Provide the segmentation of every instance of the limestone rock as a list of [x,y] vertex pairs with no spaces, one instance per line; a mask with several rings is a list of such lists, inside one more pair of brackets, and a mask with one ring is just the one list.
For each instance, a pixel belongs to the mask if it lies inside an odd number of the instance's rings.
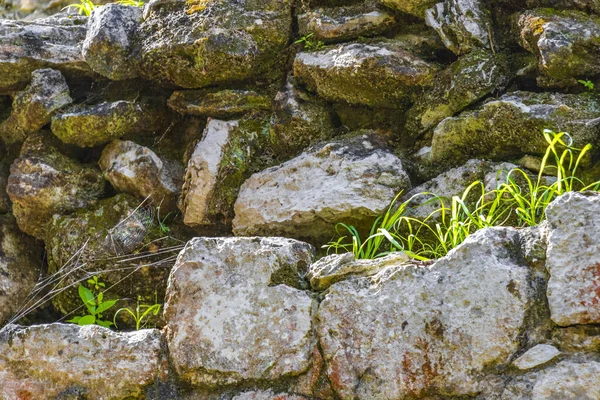
[[387,41],[370,44],[353,43],[337,45],[320,51],[299,53],[294,60],[294,76],[299,84],[303,85],[328,101],[342,102],[354,105],[362,105],[372,107],[403,108],[417,92],[431,85],[437,67],[425,61],[407,50],[404,42]]
[[89,106],[82,105],[74,106],[52,117],[51,131],[63,142],[83,147],[91,147],[104,144],[127,135],[160,134],[167,126],[168,119],[167,110],[162,100],[149,98],[139,102],[122,100],[114,102],[105,102]]
[[490,100],[477,110],[464,112],[455,117],[445,119],[435,128],[432,142],[431,163],[445,162],[449,165],[457,165],[470,159],[478,157],[496,159],[521,156],[525,154],[544,154],[548,144],[542,134],[544,129],[552,129],[558,132],[570,132],[575,146],[582,147],[589,143],[596,143],[598,139],[598,128],[595,119],[600,117],[600,104],[597,99],[587,94],[578,95],[551,93],[538,93],[518,91],[506,94],[497,99]]
[[494,54],[485,50],[474,50],[457,61],[436,75],[432,88],[424,93],[410,110],[407,115],[407,128],[410,134],[415,136],[432,129],[445,118],[453,116],[470,105],[475,103],[491,93],[502,89],[509,83],[511,74],[509,65],[510,61],[506,54]]
[[426,10],[434,5],[438,0],[381,0],[381,3],[386,6],[393,9],[420,17],[425,18]]
[[224,90],[197,90],[175,91],[168,101],[169,107],[182,114],[196,115],[227,119],[249,112],[260,111],[265,111],[271,109],[271,101],[268,96],[249,90],[237,90],[228,89]]
[[19,158],[15,160],[11,167],[7,188],[8,195],[13,203],[13,213],[21,230],[40,239],[44,238],[47,223],[55,213],[67,214],[81,208],[88,206],[104,195],[106,182],[103,178],[100,170],[90,165],[82,164],[60,152],[57,141],[48,132],[31,134],[24,143]]
[[196,238],[189,242],[181,253],[169,279],[165,316],[167,323],[167,339],[173,365],[182,380],[196,386],[212,387],[258,381],[271,382],[290,375],[297,375],[309,369],[315,341],[312,323],[313,300],[301,289],[307,286],[303,278],[312,259],[312,247],[302,242],[280,238]]
[[492,45],[490,42],[491,28],[491,18],[488,11],[484,7],[481,0],[446,0],[437,4],[426,12],[426,23],[431,27],[437,31],[447,48],[458,55],[465,54],[476,48],[484,48],[491,49]]
[[51,69],[42,69],[31,72],[31,84],[24,90],[15,94],[12,105],[12,111],[8,119],[0,124],[0,138],[8,144],[24,141],[28,134],[39,131],[44,126],[50,123],[52,115],[59,110],[72,102],[67,84],[64,77],[59,71]]
[[290,394],[280,393],[275,394],[272,390],[268,390],[266,391],[252,391],[244,392],[240,394],[233,397],[232,400],[306,400],[306,398],[302,396]]
[[600,322],[600,222],[597,217],[600,210],[600,195],[593,193],[582,193],[570,192],[558,198],[547,207],[546,212],[549,230],[546,266],[550,275],[547,292],[547,296],[552,319],[557,325],[564,326]]
[[[149,304],[162,303],[172,262],[181,246],[177,248],[171,247],[182,243],[165,235],[158,223],[153,209],[142,206],[139,200],[127,195],[120,194],[111,198],[99,201],[96,205],[80,210],[70,216],[55,216],[49,224],[45,240],[48,262],[48,274],[56,274],[56,290],[60,291],[52,300],[54,307],[63,314],[71,317],[88,311],[81,309],[82,301],[78,293],[79,281],[86,285],[86,280],[94,276],[106,284],[102,294],[105,300],[119,299],[117,306],[103,313],[104,320],[113,322],[113,316],[119,307],[129,307],[134,311],[139,297],[140,304]],[[126,313],[120,313],[117,321],[120,329],[136,325]],[[149,321],[157,324],[158,318],[150,316]]]
[[91,71],[83,59],[81,53],[80,44],[86,35],[85,18],[81,17],[66,18],[65,15],[32,21],[16,21],[0,19],[0,83],[0,92],[25,86],[29,81],[31,73],[36,69],[45,68],[53,68],[65,73],[90,75]]
[[87,34],[82,46],[82,54],[86,62],[93,70],[101,75],[113,80],[122,80],[138,77],[140,60],[137,47],[135,45],[135,34],[142,21],[142,8],[117,4],[108,4],[97,8],[89,16]]
[[479,377],[485,370],[503,367],[519,347],[520,330],[524,323],[531,298],[528,282],[528,267],[520,262],[517,231],[509,228],[496,228],[479,231],[430,267],[399,266],[374,281],[364,278],[357,278],[337,283],[330,287],[320,305],[317,317],[319,321],[318,334],[331,383],[341,399],[390,399],[419,398],[438,395],[446,397],[473,396],[479,392],[483,383]]
[[8,215],[0,215],[0,328],[21,307],[38,280],[42,263],[43,250],[39,243],[19,230],[13,217]]
[[537,56],[539,72],[555,81],[562,81],[566,85],[577,85],[577,80],[600,73],[600,68],[594,54],[600,50],[600,18],[587,15],[581,12],[571,10],[565,11],[559,11],[548,9],[537,9],[527,11],[517,16],[516,28],[521,46]]
[[335,233],[335,225],[340,221],[363,228],[365,224],[370,225],[375,218],[387,209],[391,201],[398,192],[410,187],[410,182],[400,159],[387,150],[379,148],[374,135],[362,134],[314,146],[306,152],[291,160],[253,175],[242,185],[238,199],[235,204],[235,218],[233,222],[233,230],[236,235],[287,236],[310,239],[316,241],[330,239]]
[[600,382],[597,377],[600,373],[600,363],[596,362],[592,362],[576,363],[568,361],[564,361],[551,368],[545,370],[542,375],[535,383],[532,393],[531,400],[561,399],[568,400],[593,399],[600,398]]
[[148,198],[150,203],[164,211],[163,215],[167,214],[169,210],[174,209],[183,183],[184,168],[179,162],[160,158],[150,149],[130,141],[115,140],[105,147],[99,160],[99,164],[104,176],[113,186],[117,191],[131,194],[142,200]]
[[162,84],[176,85],[185,88],[197,88],[252,79],[259,75],[270,73],[287,44],[291,33],[292,19],[291,1],[268,0],[231,2],[223,0],[207,1],[194,0],[189,2],[182,1],[156,2],[149,7],[146,18],[140,28],[142,65],[141,70],[142,76]]
[[557,357],[561,352],[552,345],[543,344],[539,344],[530,349],[513,362],[513,363],[518,369],[523,370],[534,368],[547,363]]
[[389,12],[378,8],[372,3],[367,3],[363,4],[355,5],[345,7],[323,8],[314,9],[302,14],[298,15],[298,23],[299,35],[306,36],[312,33],[313,35],[309,40],[318,41],[322,41],[326,43],[351,40],[360,37],[374,36],[385,32],[396,26],[396,21],[393,15]]
[[159,330],[143,330],[127,333],[118,333],[95,325],[81,327],[73,324],[56,324],[25,327],[11,324],[0,331],[0,364],[4,366],[0,371],[0,397],[11,399],[55,399],[78,390],[86,397],[102,400],[127,398],[136,399],[144,398],[145,388],[153,383],[159,375],[161,357],[160,334]]

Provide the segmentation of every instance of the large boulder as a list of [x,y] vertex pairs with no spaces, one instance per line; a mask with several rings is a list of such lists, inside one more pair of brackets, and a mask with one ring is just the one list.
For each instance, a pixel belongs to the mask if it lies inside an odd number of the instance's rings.
[[388,108],[403,108],[423,89],[432,84],[437,67],[409,51],[405,42],[399,41],[383,41],[370,44],[357,43],[341,44],[320,51],[299,53],[294,60],[294,76],[299,84],[303,85],[328,101],[341,102],[353,105]]
[[0,215],[0,327],[21,308],[37,282],[42,262],[43,248],[39,243],[19,230],[13,217],[9,215]]
[[516,34],[522,47],[536,55],[538,59],[538,68],[541,74],[553,81],[545,85],[577,85],[577,79],[584,79],[600,73],[600,68],[595,55],[600,49],[600,18],[588,15],[582,12],[570,10],[560,11],[549,9],[536,9],[524,12],[516,17]]
[[100,170],[94,166],[81,163],[61,152],[58,141],[48,132],[31,134],[24,143],[19,157],[11,165],[7,188],[8,195],[13,203],[12,209],[21,230],[40,239],[44,239],[46,225],[55,213],[66,214],[87,206],[95,202],[105,194],[106,182],[103,178]]
[[145,389],[157,381],[161,370],[161,336],[159,330],[144,330],[127,333],[119,333],[94,325],[81,327],[73,324],[51,324],[27,327],[8,325],[0,333],[0,397],[8,399],[79,399],[84,398],[107,399],[145,399]]
[[485,384],[480,376],[485,372],[506,366],[515,352],[519,350],[522,332],[532,297],[528,281],[530,272],[519,251],[519,233],[507,227],[480,231],[468,238],[463,244],[429,267],[406,265],[391,266],[374,278],[355,278],[336,283],[330,287],[320,305],[317,316],[319,322],[317,330],[330,380],[340,399],[394,399],[435,397],[471,397],[479,393]]
[[266,111],[271,108],[271,99],[267,96],[251,90],[236,90],[232,89],[218,90],[211,89],[207,90],[195,90],[175,91],[168,100],[169,107],[181,114],[195,115],[226,119],[242,115],[249,112]]
[[105,144],[127,135],[146,135],[162,133],[167,128],[169,120],[168,112],[164,99],[160,98],[145,98],[139,101],[122,100],[113,102],[104,102],[90,106],[84,105],[73,106],[54,116],[51,125],[52,132],[64,143],[84,147],[91,147]]
[[42,69],[31,72],[31,83],[26,89],[15,94],[12,103],[12,111],[9,117],[0,124],[0,139],[9,144],[24,141],[28,134],[39,131],[44,126],[50,123],[52,115],[72,102],[68,85],[64,77],[59,71],[51,69]]
[[86,18],[74,16],[69,18],[63,15],[32,21],[16,21],[0,19],[0,49],[4,50],[0,52],[0,92],[25,86],[29,81],[32,72],[37,69],[51,67],[66,73],[80,75],[90,75],[91,71],[81,55],[80,45],[86,34]]
[[399,158],[379,146],[375,135],[361,134],[352,137],[316,145],[294,159],[251,176],[243,185],[235,205],[235,218],[233,222],[233,230],[236,235],[283,236],[305,238],[315,241],[328,240],[335,234],[335,224],[342,222],[363,228],[385,211],[396,194],[410,187],[410,181]]
[[121,80],[135,78],[139,73],[139,50],[135,44],[135,34],[142,21],[142,8],[117,4],[108,4],[93,10],[88,21],[87,34],[82,46],[82,54],[87,64],[97,73],[112,80]]
[[593,96],[587,94],[577,95],[568,94],[524,92],[520,91],[506,94],[497,99],[492,99],[475,111],[467,111],[455,117],[445,119],[434,130],[431,153],[431,162],[436,163],[445,162],[449,165],[458,165],[472,158],[505,159],[509,157],[517,157],[526,154],[544,154],[547,144],[542,133],[544,129],[552,129],[558,132],[567,132],[571,134],[575,146],[582,147],[589,143],[598,143],[599,126],[596,119],[600,117],[600,102]]
[[593,193],[579,193],[571,192],[560,197],[547,207],[546,212],[549,228],[546,266],[550,275],[548,285],[547,294],[552,320],[560,326],[595,323],[600,323],[600,222],[597,217],[600,207],[600,195]]
[[246,0],[235,2],[223,0],[207,1],[193,0],[191,1],[153,2],[147,6],[147,17],[140,27],[141,53],[142,58],[141,75],[162,84],[172,84],[186,88],[199,88],[211,85],[248,80],[272,71],[290,38],[292,23],[292,1],[267,0],[255,1]]
[[167,341],[173,366],[182,380],[195,386],[212,387],[245,383],[272,382],[288,376],[298,375],[308,370],[315,345],[312,317],[316,302],[302,289],[308,287],[303,277],[313,258],[311,245],[289,239],[277,238],[195,238],[189,242],[179,256],[169,279],[165,316],[167,324]]
[[105,177],[117,191],[134,195],[141,200],[148,200],[148,203],[160,208],[163,212],[163,216],[176,207],[176,203],[183,183],[184,168],[180,162],[161,158],[150,149],[130,141],[115,140],[105,147],[99,161],[99,165]]

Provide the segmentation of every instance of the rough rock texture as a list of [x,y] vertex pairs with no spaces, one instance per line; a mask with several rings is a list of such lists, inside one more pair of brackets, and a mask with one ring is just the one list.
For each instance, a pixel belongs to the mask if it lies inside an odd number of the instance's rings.
[[426,10],[434,5],[438,0],[381,0],[382,4],[393,9],[420,17],[425,17]]
[[113,80],[121,80],[134,78],[138,76],[140,59],[135,44],[135,34],[142,20],[142,8],[115,4],[109,4],[97,8],[92,13],[88,21],[87,34],[82,46],[82,54],[87,64],[97,73]]
[[266,236],[273,235],[290,236],[328,241],[335,232],[335,223],[344,222],[361,227],[383,212],[397,193],[410,187],[410,182],[401,161],[389,151],[379,148],[374,135],[363,134],[315,146],[294,159],[251,176],[243,185],[235,205],[234,234],[246,236],[257,235]]
[[173,84],[186,88],[199,88],[212,85],[247,80],[270,71],[277,62],[279,55],[287,44],[291,33],[291,1],[268,0],[231,2],[223,0],[207,1],[193,0],[188,2],[179,1],[171,2],[155,2],[149,5],[148,14],[140,29],[142,62],[141,73],[143,77],[154,80],[162,84]]
[[[120,299],[117,306],[103,313],[104,320],[113,321],[113,316],[119,307],[129,307],[135,311],[137,296],[142,304],[162,303],[168,277],[172,262],[181,246],[175,249],[170,247],[181,243],[165,235],[157,222],[153,209],[141,206],[139,200],[127,195],[120,194],[114,197],[100,201],[96,205],[80,210],[69,216],[55,216],[49,225],[45,240],[48,262],[48,272],[52,274],[57,273],[56,289],[64,289],[51,300],[56,309],[63,314],[71,317],[81,313],[85,314],[87,310],[81,308],[82,301],[78,293],[78,283],[96,275],[105,285],[104,300]],[[119,329],[132,325],[131,318],[125,313],[120,313]],[[157,318],[150,316],[150,323],[157,323]]]
[[417,135],[433,128],[445,118],[450,117],[495,91],[503,89],[509,82],[511,76],[509,60],[506,54],[494,54],[485,50],[476,50],[464,56],[436,75],[432,88],[424,93],[407,113],[407,128],[411,135]]
[[156,330],[144,330],[127,333],[119,333],[97,326],[88,326],[82,327],[72,324],[51,324],[26,327],[15,325],[6,326],[0,333],[0,364],[4,366],[0,371],[0,397],[8,399],[31,399],[82,398],[80,397],[67,397],[69,393],[79,392],[90,398],[102,400],[127,398],[134,399],[144,399],[144,388],[153,383],[158,378],[160,367],[160,332]]
[[549,205],[546,211],[549,226],[547,258],[546,266],[550,275],[547,292],[548,301],[550,308],[552,320],[560,326],[579,324],[596,323],[600,322],[600,221],[597,217],[600,210],[600,195],[589,193],[567,193],[559,198]]
[[321,51],[299,53],[294,60],[294,76],[299,84],[304,85],[310,90],[315,92],[326,100],[373,107],[396,108],[405,106],[415,94],[425,87],[430,86],[437,67],[425,61],[407,50],[404,42],[387,41],[370,44],[355,43],[338,45]]
[[57,69],[63,72],[89,75],[91,71],[83,59],[81,53],[80,44],[86,35],[85,18],[81,17],[67,18],[61,15],[54,17],[32,21],[22,21],[0,20],[0,92],[24,86],[29,81],[31,73],[37,69],[49,67]]
[[167,111],[163,99],[145,99],[139,102],[122,100],[114,102],[105,102],[90,106],[81,105],[75,106],[53,117],[51,127],[52,131],[62,142],[83,147],[92,147],[108,143],[114,139],[120,138],[126,135],[161,134],[167,126],[168,118]]
[[[164,211],[174,209],[183,183],[184,167],[178,162],[160,158],[150,149],[130,141],[115,140],[105,147],[99,160],[99,164],[104,176],[113,186],[119,192],[132,194],[142,201],[148,198],[149,203]],[[162,214],[167,215],[168,211]]]
[[43,250],[39,243],[19,230],[13,217],[8,215],[0,215],[0,328],[21,307],[35,285],[39,276],[42,263]]
[[538,69],[543,75],[564,85],[577,85],[577,79],[584,79],[590,76],[600,73],[600,66],[595,55],[600,50],[600,19],[577,11],[558,11],[550,9],[536,9],[528,11],[517,16],[516,28],[521,46],[536,55],[538,59]]
[[519,255],[513,251],[518,248],[518,233],[511,229],[491,229],[481,231],[468,238],[463,244],[429,267],[405,266],[390,270],[376,282],[363,278],[353,279],[335,284],[329,289],[318,311],[318,335],[332,385],[341,399],[384,399],[420,398],[426,395],[471,396],[481,391],[479,374],[488,368],[502,367],[519,347],[519,332],[524,323],[531,296],[528,280],[528,267],[521,263]]
[[12,111],[9,117],[0,124],[0,139],[9,144],[24,141],[27,135],[38,131],[44,126],[50,123],[52,115],[59,110],[72,102],[69,89],[64,77],[59,71],[51,69],[42,69],[31,72],[31,84],[24,91],[15,93],[12,105]]
[[49,132],[31,134],[23,144],[20,155],[11,166],[8,180],[7,191],[13,205],[12,209],[20,229],[25,232],[40,239],[44,238],[47,223],[55,213],[66,214],[93,203],[105,193],[106,182],[98,168],[87,164],[82,164],[62,153],[59,149],[57,141]]
[[492,49],[491,36],[491,18],[488,11],[484,7],[482,0],[447,0],[437,4],[426,12],[426,23],[431,27],[437,31],[447,48],[458,55],[465,54],[476,48]]
[[260,94],[255,91],[226,89],[227,90],[197,90],[175,91],[169,99],[168,102],[169,107],[182,114],[196,115],[227,119],[249,112],[264,111],[271,109],[271,100],[267,95]]
[[600,382],[597,377],[600,373],[600,363],[596,362],[573,363],[575,362],[564,361],[549,369],[543,372],[540,378],[536,381],[533,389],[531,398],[532,400],[561,399],[567,400],[592,399],[600,398]]
[[252,391],[244,392],[240,394],[233,397],[232,400],[306,400],[306,398],[302,396],[294,395],[290,394],[280,393],[275,394],[274,392],[269,390],[270,391]]
[[187,244],[178,259],[169,280],[165,313],[167,324],[167,340],[173,365],[183,381],[202,386],[217,386],[256,381],[273,381],[285,376],[297,375],[307,370],[311,364],[311,356],[315,343],[311,316],[314,302],[302,288],[308,286],[302,278],[312,260],[312,247],[304,243],[282,238],[195,238]]
[[573,138],[574,146],[582,147],[589,143],[597,143],[599,130],[595,119],[600,117],[600,104],[595,97],[587,94],[578,95],[524,92],[520,91],[507,94],[497,99],[491,100],[475,111],[466,111],[455,117],[445,119],[434,130],[431,154],[432,163],[445,162],[450,165],[457,165],[471,158],[480,157],[495,159],[519,156],[526,154],[544,154],[548,144],[545,140],[542,133],[544,129],[552,129],[558,132],[569,132]]
[[559,355],[560,355],[560,351],[555,347],[551,345],[543,344],[539,344],[530,349],[513,362],[514,366],[521,370],[525,370],[537,367],[544,364],[548,363]]
[[361,4],[338,8],[322,8],[314,9],[302,14],[298,15],[298,23],[299,35],[303,36],[312,35],[309,39],[313,41],[322,41],[326,43],[351,40],[359,37],[374,36],[385,32],[396,26],[396,21],[393,15],[389,12],[382,9],[378,8],[372,3]]

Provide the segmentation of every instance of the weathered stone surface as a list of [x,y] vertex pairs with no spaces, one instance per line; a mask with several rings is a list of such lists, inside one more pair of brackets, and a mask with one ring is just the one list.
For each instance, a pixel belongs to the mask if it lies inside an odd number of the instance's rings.
[[506,54],[494,54],[485,50],[476,50],[460,58],[460,59],[436,75],[433,87],[425,92],[408,112],[406,127],[411,135],[415,136],[433,128],[445,118],[450,117],[495,91],[501,90],[509,83],[511,76],[509,60]]
[[9,215],[0,215],[0,327],[21,307],[35,285],[38,279],[42,262],[43,248],[36,241],[19,230],[13,217]]
[[15,94],[12,105],[12,111],[8,119],[0,124],[0,138],[6,143],[23,142],[28,134],[39,131],[45,125],[49,124],[54,113],[72,102],[67,84],[64,77],[59,71],[51,69],[41,69],[31,73],[31,83],[25,90]]
[[492,45],[490,42],[492,32],[491,27],[491,17],[480,0],[447,0],[437,4],[426,12],[426,16],[425,20],[428,25],[437,31],[447,48],[458,55],[465,54],[476,48],[484,48],[491,49]]
[[548,285],[547,294],[552,320],[557,324],[562,326],[600,322],[600,221],[597,216],[600,211],[600,195],[592,193],[583,194],[572,192],[560,197],[548,206],[546,212],[549,230],[546,266],[550,274]]
[[397,267],[411,260],[409,256],[401,252],[396,252],[385,257],[373,260],[357,260],[353,253],[337,254],[324,257],[311,265],[307,275],[311,285],[314,290],[324,290],[328,288],[333,284],[351,277],[357,277],[372,276],[391,267]]
[[67,18],[63,16],[58,16],[34,21],[24,21],[0,20],[0,92],[24,86],[30,79],[30,75],[34,70],[48,67],[57,69],[63,72],[79,74],[87,74],[91,73],[81,54],[80,44],[86,35],[85,18],[81,17]]
[[259,111],[265,111],[271,109],[271,100],[268,96],[249,90],[237,90],[227,89],[225,90],[197,90],[175,91],[169,99],[168,102],[169,107],[182,114],[197,115],[228,119],[248,112]]
[[312,33],[310,40],[316,41],[320,40],[326,43],[351,40],[359,37],[374,36],[383,33],[392,28],[396,25],[396,21],[393,15],[383,9],[379,9],[373,3],[367,3],[363,4],[355,5],[345,7],[323,8],[314,9],[302,14],[298,15],[298,28],[300,36],[306,36]]
[[[104,176],[113,186],[117,191],[131,194],[142,200],[148,199],[150,203],[164,211],[174,209],[183,183],[184,168],[179,162],[160,158],[150,149],[130,141],[115,140],[105,147],[99,160],[99,164]],[[166,215],[168,211],[162,214]]]
[[102,400],[127,398],[136,399],[145,398],[144,389],[155,381],[159,375],[160,361],[160,332],[156,330],[143,330],[127,333],[118,333],[95,325],[81,327],[73,324],[50,324],[25,327],[11,324],[0,331],[0,364],[4,366],[0,370],[0,397],[8,399],[51,399],[62,398],[70,392],[80,391],[85,397]]
[[309,369],[315,341],[311,317],[314,301],[301,289],[307,286],[303,278],[312,259],[312,247],[302,242],[280,238],[196,238],[189,242],[181,253],[169,279],[165,316],[167,323],[167,337],[172,363],[181,379],[194,385],[211,387],[255,381],[274,381],[286,376],[297,375]]
[[122,80],[138,77],[140,60],[134,36],[142,20],[142,8],[115,4],[109,4],[95,9],[89,17],[86,36],[82,46],[82,54],[87,64],[96,72],[112,80]]
[[390,270],[376,281],[360,278],[337,283],[330,287],[318,310],[318,333],[331,383],[341,399],[399,399],[441,395],[445,397],[458,396],[473,396],[481,390],[480,374],[486,369],[504,366],[519,347],[519,336],[526,317],[531,295],[528,283],[528,267],[521,262],[518,252],[518,231],[508,228],[496,228],[479,231],[430,267],[405,266]]
[[235,235],[288,236],[317,240],[329,240],[335,233],[335,223],[342,222],[361,227],[366,223],[371,224],[373,219],[387,209],[390,202],[398,192],[410,187],[410,182],[400,159],[387,150],[379,148],[374,135],[362,134],[315,146],[308,151],[287,162],[253,175],[242,185],[238,199],[235,204],[235,218],[232,223]]
[[24,143],[19,158],[15,160],[10,169],[7,188],[8,195],[13,203],[13,213],[21,230],[40,239],[44,238],[47,223],[55,213],[66,214],[93,203],[105,193],[106,182],[103,178],[100,170],[90,165],[81,164],[60,152],[55,139],[49,132],[44,132],[30,135]]
[[329,101],[343,102],[354,105],[362,105],[371,107],[398,108],[404,107],[417,92],[431,85],[437,67],[418,57],[406,49],[406,44],[402,42],[387,41],[370,44],[353,43],[342,44],[316,52],[302,52],[297,55],[294,62],[294,76],[299,84],[304,85],[310,90]]
[[514,361],[512,364],[521,370],[526,370],[540,366],[549,362],[555,358],[561,353],[555,346],[544,344],[539,344],[530,349]]
[[577,79],[585,78],[600,73],[600,67],[595,56],[600,49],[600,19],[581,12],[571,10],[565,11],[559,11],[548,9],[535,9],[523,13],[517,16],[516,28],[521,46],[536,55],[538,59],[538,70],[544,75],[565,85],[577,85]]
[[281,393],[276,394],[270,390],[265,391],[252,391],[244,392],[240,394],[233,397],[232,400],[306,400],[306,397],[291,394]]
[[[45,239],[49,274],[56,274],[56,290],[61,290],[52,300],[54,307],[63,314],[72,317],[79,314],[84,314],[88,311],[81,308],[82,302],[78,293],[79,282],[84,282],[95,275],[106,285],[103,291],[105,300],[120,299],[117,306],[103,313],[103,320],[113,321],[113,316],[119,307],[128,307],[134,311],[139,297],[141,304],[149,304],[162,303],[172,262],[179,249],[160,251],[182,243],[165,235],[155,218],[154,210],[140,205],[140,201],[128,195],[120,194],[111,198],[100,201],[95,205],[68,216],[55,215],[48,227],[48,231]],[[120,329],[136,325],[126,313],[120,313],[117,321]],[[154,324],[158,321],[157,317],[149,316],[149,321]]]
[[140,29],[142,62],[141,73],[143,77],[154,80],[162,84],[173,84],[185,88],[199,88],[211,85],[248,80],[271,71],[287,44],[291,33],[292,20],[291,1],[268,0],[231,2],[222,0],[206,1],[153,2],[147,10],[148,15]]
[[426,10],[434,5],[438,0],[380,0],[382,4],[390,8],[406,13],[421,17],[425,18]]
[[599,130],[595,119],[600,117],[600,104],[596,98],[587,94],[577,95],[550,93],[538,93],[518,91],[506,94],[499,98],[487,102],[477,110],[464,112],[457,116],[443,120],[434,130],[431,155],[431,163],[446,162],[451,165],[457,165],[471,158],[479,157],[497,159],[520,156],[524,154],[544,154],[548,144],[545,140],[542,133],[544,129],[552,129],[558,132],[570,132],[575,146],[582,147],[589,143],[597,143]]
[[148,98],[139,102],[122,100],[114,102],[105,102],[90,106],[80,105],[72,107],[53,117],[51,127],[52,131],[62,142],[83,147],[92,147],[108,143],[114,139],[120,138],[126,135],[159,134],[168,126],[168,118],[167,109],[162,99],[154,99]]
[[542,375],[536,382],[532,392],[531,400],[561,399],[568,400],[590,400],[600,398],[600,381],[598,377],[600,373],[600,363],[596,362],[574,363],[575,362],[564,361],[551,368],[545,370]]

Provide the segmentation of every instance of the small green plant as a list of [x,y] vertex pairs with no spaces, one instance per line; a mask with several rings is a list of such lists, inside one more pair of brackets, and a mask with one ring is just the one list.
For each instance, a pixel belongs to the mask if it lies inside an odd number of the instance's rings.
[[76,9],[77,10],[79,15],[81,15],[90,16],[93,10],[99,6],[95,5],[91,0],[80,0],[80,4],[73,4],[63,8],[63,10],[69,10],[70,12],[71,7]]
[[[96,324],[108,328],[112,325],[112,322],[103,320],[103,313],[115,305],[118,300],[112,300],[104,301],[102,289],[105,287],[105,283],[100,281],[96,275],[92,279],[88,279],[87,282],[94,291],[85,287],[84,285],[80,284],[78,290],[79,295],[85,306],[89,314],[81,316],[76,316],[66,322],[76,323],[79,325],[91,325]],[[96,295],[93,291],[98,292]]]
[[161,234],[166,235],[170,234],[171,230],[170,229],[166,223],[167,219],[174,213],[171,212],[167,213],[167,215],[161,218],[160,213],[160,209],[158,206],[157,211],[157,219],[159,227]]
[[595,87],[595,85],[592,81],[588,80],[578,80],[578,84],[579,83],[585,87],[590,91],[594,91]]
[[311,33],[307,35],[302,37],[298,40],[293,43],[296,44],[302,44],[305,50],[319,50],[324,48],[325,46],[324,42],[323,42],[319,40],[312,40],[313,36],[314,38],[314,33]]
[[136,330],[140,330],[142,328],[142,324],[143,320],[151,315],[157,316],[160,311],[161,305],[157,303],[152,305],[140,304],[141,298],[142,297],[138,296],[135,312],[129,308],[122,308],[117,311],[114,316],[113,321],[116,328],[117,326],[116,319],[118,314],[123,311],[128,313],[134,318],[136,325]]
[[143,2],[145,1],[127,0],[120,0],[116,2],[118,4],[126,6],[137,7],[143,7],[145,3]]

